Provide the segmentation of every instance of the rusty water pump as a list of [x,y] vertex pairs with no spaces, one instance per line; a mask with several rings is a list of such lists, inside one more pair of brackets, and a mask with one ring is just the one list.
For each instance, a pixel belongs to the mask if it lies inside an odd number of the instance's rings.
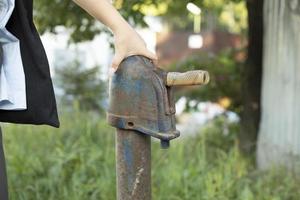
[[151,144],[150,137],[160,139],[162,148],[168,148],[170,140],[179,137],[180,133],[176,130],[175,119],[175,101],[173,97],[173,86],[196,85],[203,85],[209,83],[209,73],[200,70],[194,71],[190,71],[185,73],[167,72],[155,66],[148,58],[141,56],[130,56],[121,63],[118,69],[110,79],[109,90],[109,108],[107,114],[107,119],[109,124],[117,129],[116,143],[117,171],[117,195],[119,200],[146,200],[151,199]]

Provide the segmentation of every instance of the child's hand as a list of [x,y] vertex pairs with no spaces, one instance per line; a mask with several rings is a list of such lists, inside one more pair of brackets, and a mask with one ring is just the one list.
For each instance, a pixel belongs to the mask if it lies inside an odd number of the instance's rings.
[[129,56],[134,55],[141,55],[149,58],[155,63],[157,63],[157,56],[149,51],[146,47],[145,43],[135,30],[130,26],[120,14],[111,4],[109,0],[73,0],[80,6],[97,19],[103,23],[111,29],[114,35],[115,41],[115,55],[112,62],[112,66],[114,71],[116,70],[123,59]]
[[125,29],[121,29],[120,31],[115,32],[114,36],[115,50],[115,55],[113,59],[112,64],[113,71],[116,71],[122,60],[129,56],[134,55],[142,55],[149,58],[155,63],[157,63],[157,56],[153,53],[148,50],[144,41],[140,36],[134,29],[130,27],[126,27]]

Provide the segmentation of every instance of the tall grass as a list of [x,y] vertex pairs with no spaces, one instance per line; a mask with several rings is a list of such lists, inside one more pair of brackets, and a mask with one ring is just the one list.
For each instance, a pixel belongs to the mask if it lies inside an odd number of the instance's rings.
[[[12,200],[108,200],[115,199],[115,163],[114,130],[106,125],[104,120],[86,113],[74,112],[61,115],[61,128],[57,129],[46,127],[11,125],[4,125],[5,149],[8,169],[10,196]],[[257,172],[251,159],[243,157],[238,151],[236,137],[237,128],[233,126],[228,126],[229,134],[224,134],[224,126],[222,122],[218,121],[207,126],[201,133],[193,137],[178,139],[171,144],[171,148],[167,150],[160,149],[159,144],[154,141],[152,155],[152,191],[154,200],[221,200],[225,199],[258,200],[300,199],[300,180],[293,174],[283,170],[275,169],[268,172]]]

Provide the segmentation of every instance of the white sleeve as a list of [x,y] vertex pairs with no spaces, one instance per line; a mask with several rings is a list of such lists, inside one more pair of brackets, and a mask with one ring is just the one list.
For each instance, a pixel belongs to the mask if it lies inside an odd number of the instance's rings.
[[0,0],[0,49],[1,47],[0,56],[1,56],[0,63],[0,110],[23,110],[27,108],[26,99],[26,89],[24,69],[23,67],[20,48],[19,40],[9,32],[7,30],[5,27],[11,15],[14,8],[14,0]]

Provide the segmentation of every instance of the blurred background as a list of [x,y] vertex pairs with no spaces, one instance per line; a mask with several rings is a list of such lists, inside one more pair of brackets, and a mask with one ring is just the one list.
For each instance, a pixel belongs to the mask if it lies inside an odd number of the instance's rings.
[[[300,0],[294,0],[167,0],[115,0],[114,5],[145,40],[150,50],[157,52],[160,67],[168,71],[207,70],[211,76],[211,81],[207,86],[176,88],[177,127],[181,132],[181,137],[173,142],[169,150],[160,149],[159,142],[153,140],[152,180],[153,200],[213,200],[217,199],[266,200],[300,200],[299,176],[300,146],[300,59],[299,55],[300,43]],[[52,1],[44,0],[35,0],[34,19],[41,35],[50,63],[60,115],[61,129],[56,129],[44,126],[4,125],[4,135],[11,200],[106,200],[115,199],[115,163],[114,130],[105,123],[105,112],[108,102],[108,76],[110,64],[113,54],[113,37],[108,29],[89,16],[72,2],[61,0]]]

